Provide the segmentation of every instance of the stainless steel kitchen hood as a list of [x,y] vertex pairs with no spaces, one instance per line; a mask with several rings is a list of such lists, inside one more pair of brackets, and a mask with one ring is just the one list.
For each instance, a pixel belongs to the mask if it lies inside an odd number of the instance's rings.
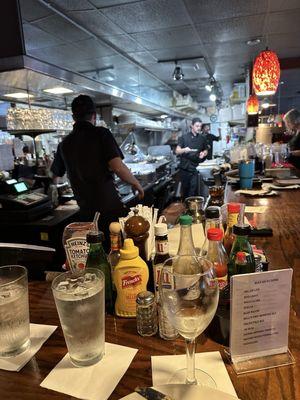
[[[9,92],[18,90],[27,91],[34,95],[31,102],[33,104],[63,108],[70,104],[72,98],[80,93],[88,94],[93,97],[98,106],[110,104],[126,110],[134,111],[151,115],[157,115],[161,113],[168,114],[180,117],[185,117],[185,114],[153,103],[133,94],[104,83],[95,80],[81,74],[70,71],[38,60],[27,55],[15,56],[17,57],[0,58],[0,97],[3,98],[4,94]],[[50,95],[42,91],[46,88],[62,85],[68,88],[72,89],[74,93],[65,97]]]

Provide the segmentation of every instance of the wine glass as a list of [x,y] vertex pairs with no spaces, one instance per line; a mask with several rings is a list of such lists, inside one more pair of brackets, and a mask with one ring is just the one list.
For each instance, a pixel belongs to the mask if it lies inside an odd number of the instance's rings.
[[216,388],[216,384],[212,377],[203,371],[195,369],[195,339],[205,330],[212,320],[215,314],[217,308],[219,296],[218,282],[215,276],[213,265],[210,261],[204,258],[190,255],[179,256],[173,257],[165,261],[160,275],[159,288],[160,301],[167,317],[172,325],[185,340],[186,344],[186,357],[187,365],[185,369],[181,369],[176,371],[168,383],[180,383],[204,385]]

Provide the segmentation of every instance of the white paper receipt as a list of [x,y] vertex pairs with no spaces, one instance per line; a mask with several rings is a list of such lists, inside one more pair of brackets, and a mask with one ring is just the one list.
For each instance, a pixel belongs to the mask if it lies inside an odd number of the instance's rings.
[[231,286],[230,351],[233,362],[236,362],[258,357],[286,352],[288,348],[288,332],[292,276],[293,270],[291,269],[280,270],[250,274],[236,275],[231,278]]

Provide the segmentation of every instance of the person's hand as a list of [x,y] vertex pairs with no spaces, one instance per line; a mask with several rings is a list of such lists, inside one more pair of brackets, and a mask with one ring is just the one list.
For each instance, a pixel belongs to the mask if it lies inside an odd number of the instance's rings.
[[208,152],[209,151],[205,150],[201,152],[200,151],[199,158],[201,159],[205,158],[207,156]]
[[137,183],[132,185],[132,190],[135,195],[136,195],[136,191],[138,192],[138,196],[139,200],[142,200],[144,197],[144,191],[141,185],[139,184],[141,183]]
[[188,153],[192,151],[192,149],[188,147],[185,147],[184,149],[183,147],[184,153]]

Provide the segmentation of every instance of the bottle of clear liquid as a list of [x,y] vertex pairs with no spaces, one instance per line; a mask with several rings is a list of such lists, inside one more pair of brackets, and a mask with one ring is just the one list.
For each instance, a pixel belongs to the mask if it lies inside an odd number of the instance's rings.
[[[153,261],[154,285],[156,301],[158,306],[159,328],[159,333],[160,337],[166,340],[170,340],[174,339],[178,337],[178,333],[171,324],[160,303],[158,288],[159,283],[162,269],[165,261],[170,258],[169,251],[168,237],[168,233],[167,224],[163,223],[159,223],[154,226],[155,238],[155,246],[156,252]],[[164,278],[167,284],[169,285],[169,281],[167,273],[165,273]]]
[[105,306],[106,312],[112,314],[114,307],[113,301],[112,282],[110,267],[105,253],[102,244],[104,237],[104,233],[96,231],[91,231],[86,235],[86,239],[89,246],[89,251],[86,263],[86,268],[91,268],[100,269],[103,273],[105,277]]
[[223,233],[223,228],[220,217],[220,208],[216,206],[211,206],[206,208],[205,213],[206,220],[205,221],[205,240],[203,245],[201,249],[201,256],[206,256],[208,250],[209,242],[207,236],[208,229],[213,228],[218,228],[222,230]]
[[191,230],[193,220],[191,216],[189,215],[183,215],[179,217],[180,229],[180,240],[177,255],[188,255],[195,256],[197,255],[194,244],[192,234],[192,228]]
[[228,258],[224,247],[222,243],[223,235],[223,231],[219,228],[209,228],[207,232],[208,246],[208,250],[206,256],[207,259],[213,263],[217,279],[218,279],[219,289],[222,290],[227,286],[227,272],[228,272],[227,268]]

